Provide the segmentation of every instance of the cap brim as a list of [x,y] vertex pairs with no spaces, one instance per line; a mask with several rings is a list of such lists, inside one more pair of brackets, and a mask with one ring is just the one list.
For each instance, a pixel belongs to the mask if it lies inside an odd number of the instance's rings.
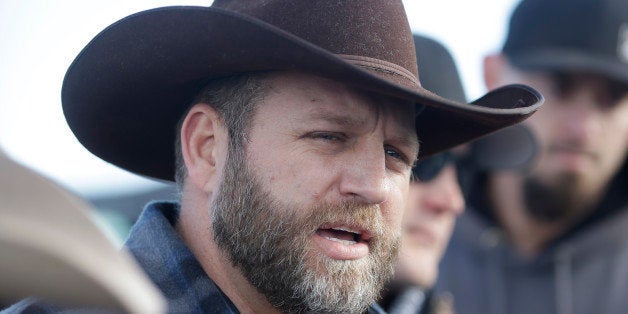
[[209,79],[239,73],[269,70],[298,70],[328,78],[384,95],[412,101],[426,109],[417,117],[417,130],[421,145],[421,156],[427,156],[521,121],[534,112],[542,102],[541,94],[526,86],[508,86],[492,92],[470,105],[442,98],[424,89],[410,86],[401,78],[381,72],[370,71],[352,64],[337,55],[273,26],[253,18],[210,7],[167,7],[138,13],[115,23],[96,36],[84,49],[69,68],[64,81],[62,95],[64,113],[70,127],[80,142],[94,154],[107,161],[137,174],[172,181],[174,176],[174,153],[175,125],[189,103],[199,90],[199,83]]
[[628,63],[619,62],[616,58],[598,55],[594,56],[593,55],[571,50],[549,49],[540,49],[532,52],[525,52],[517,54],[509,55],[509,59],[513,65],[519,68],[529,70],[566,71],[572,71],[585,72],[599,75],[628,84]]

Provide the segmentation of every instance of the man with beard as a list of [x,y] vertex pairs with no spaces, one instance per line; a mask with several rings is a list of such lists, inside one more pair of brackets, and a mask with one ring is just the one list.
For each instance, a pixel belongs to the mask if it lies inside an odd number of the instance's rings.
[[522,0],[511,17],[509,32],[501,54],[488,56],[485,60],[485,79],[489,88],[517,82],[532,85],[546,96],[546,107],[528,122],[539,143],[539,157],[528,170],[519,172],[478,172],[467,202],[469,209],[460,219],[443,263],[439,289],[454,292],[456,309],[469,313],[625,313],[628,303],[628,230],[626,157],[628,149],[628,5],[626,1],[602,0]]
[[521,84],[498,89],[472,104],[446,100],[420,87],[412,37],[401,1],[320,1],[298,0],[242,1],[216,0],[211,7],[169,7],[141,12],[112,24],[87,45],[67,71],[62,92],[64,112],[71,129],[83,145],[100,158],[133,172],[162,180],[176,180],[180,188],[180,203],[150,203],[132,230],[126,246],[168,299],[170,312],[266,313],[275,312],[322,312],[355,313],[381,310],[373,303],[386,280],[391,276],[399,241],[401,218],[408,192],[411,170],[415,159],[438,152],[525,119],[539,107],[543,98],[534,90]]

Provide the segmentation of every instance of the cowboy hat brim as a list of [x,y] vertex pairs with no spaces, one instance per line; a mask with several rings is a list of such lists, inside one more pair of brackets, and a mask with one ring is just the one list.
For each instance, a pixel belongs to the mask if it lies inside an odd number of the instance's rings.
[[0,272],[0,277],[6,284],[0,285],[0,302],[16,302],[27,297],[36,296],[61,306],[99,308],[135,313],[163,313],[167,308],[167,301],[128,252],[119,250],[106,236],[93,219],[95,209],[83,199],[63,188],[49,179],[9,158],[0,150],[0,200]]
[[524,120],[541,106],[542,98],[538,92],[526,86],[514,85],[495,90],[471,104],[462,103],[442,98],[422,88],[410,86],[405,78],[390,73],[369,70],[274,26],[246,15],[211,7],[167,7],[140,12],[118,21],[96,36],[75,59],[65,76],[62,92],[63,109],[68,124],[80,142],[90,151],[104,160],[137,174],[170,181],[174,179],[174,156],[175,126],[191,101],[199,91],[201,84],[209,79],[247,72],[273,70],[298,70],[328,78],[384,95],[412,101],[424,109],[417,117],[417,130],[421,146],[420,156],[427,156]]

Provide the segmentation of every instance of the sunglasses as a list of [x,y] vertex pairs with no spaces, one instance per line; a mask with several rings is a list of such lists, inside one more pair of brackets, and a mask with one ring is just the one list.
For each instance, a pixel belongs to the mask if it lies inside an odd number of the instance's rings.
[[448,151],[447,151],[431,156],[428,158],[420,161],[413,167],[412,174],[413,181],[428,182],[432,180],[437,177],[442,170],[447,166],[451,164],[455,164],[459,159],[458,155]]

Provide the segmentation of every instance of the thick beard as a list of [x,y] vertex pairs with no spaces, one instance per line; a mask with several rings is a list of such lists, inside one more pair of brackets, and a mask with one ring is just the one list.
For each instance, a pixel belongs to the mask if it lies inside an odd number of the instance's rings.
[[563,176],[551,185],[545,184],[538,179],[533,177],[527,177],[524,181],[524,191],[525,207],[530,215],[539,221],[551,223],[569,220],[579,215],[583,209],[583,205],[579,196],[576,177],[568,176]]
[[[293,204],[286,204],[272,198],[272,194],[264,189],[248,168],[242,156],[232,156],[225,169],[225,177],[212,208],[212,224],[215,242],[229,256],[232,263],[241,270],[250,283],[266,296],[271,304],[284,312],[293,313],[315,312],[320,313],[362,313],[375,301],[386,282],[391,278],[399,247],[400,236],[398,232],[390,232],[385,229],[378,206],[366,206],[354,203],[346,203],[338,205],[322,204],[314,208],[301,208]],[[370,256],[357,260],[334,260],[312,249],[311,237],[322,224],[331,222],[357,223],[368,228],[373,233],[369,243]]]

